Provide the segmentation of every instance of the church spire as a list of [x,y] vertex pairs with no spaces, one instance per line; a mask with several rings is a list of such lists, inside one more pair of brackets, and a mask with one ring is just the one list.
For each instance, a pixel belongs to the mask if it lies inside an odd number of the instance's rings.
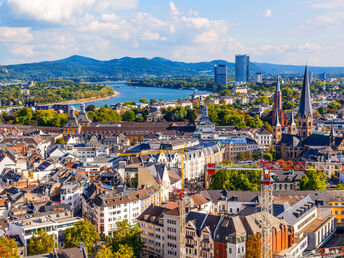
[[280,86],[280,76],[278,76],[278,79],[276,88],[276,92],[280,92],[281,91]]
[[279,109],[277,109],[275,122],[274,125],[275,126],[281,126],[279,119],[278,112],[279,114]]
[[334,122],[332,121],[331,127],[330,136],[334,136]]
[[311,99],[310,92],[309,76],[308,69],[307,65],[306,64],[305,70],[303,84],[301,95],[299,110],[299,114],[302,116],[308,117],[309,116],[313,116]]
[[292,126],[296,125],[294,118],[294,114],[292,110],[291,112],[290,119],[288,125],[294,125]]

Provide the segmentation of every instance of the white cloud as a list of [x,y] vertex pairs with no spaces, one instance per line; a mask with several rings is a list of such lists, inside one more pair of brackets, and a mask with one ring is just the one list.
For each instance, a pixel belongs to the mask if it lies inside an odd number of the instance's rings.
[[322,8],[331,9],[344,8],[344,0],[311,0],[310,3],[311,7],[315,8],[324,9]]
[[170,10],[170,14],[173,15],[180,15],[180,13],[175,4],[173,4],[175,3],[171,1],[169,2]]
[[33,38],[32,34],[30,32],[30,28],[26,27],[0,27],[0,42],[10,43],[17,42],[19,43],[20,42],[24,43],[32,40]]
[[13,12],[19,16],[23,15],[35,20],[49,22],[58,23],[68,21],[72,19],[76,19],[77,17],[81,16],[89,11],[96,12],[110,11],[135,8],[138,4],[138,0],[91,0],[7,0],[6,4],[13,10]]
[[272,17],[272,10],[270,9],[266,9],[263,14],[264,17],[268,18]]
[[35,47],[31,45],[28,45],[16,44],[11,46],[11,52],[12,54],[24,57],[30,57],[34,56],[34,49]]
[[344,24],[344,0],[313,0],[308,3],[311,8],[317,9],[318,12],[322,12],[323,14],[318,15],[312,18],[305,20],[304,22],[309,25],[317,27],[334,28],[340,27],[340,26]]

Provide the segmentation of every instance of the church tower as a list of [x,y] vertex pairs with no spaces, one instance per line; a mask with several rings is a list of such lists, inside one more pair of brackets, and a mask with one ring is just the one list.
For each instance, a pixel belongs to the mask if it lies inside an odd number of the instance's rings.
[[75,116],[75,111],[73,105],[70,110],[70,113],[67,121],[64,127],[63,134],[66,135],[73,135],[80,134],[81,130],[81,127],[77,120]]
[[292,135],[296,135],[296,124],[294,120],[294,115],[292,110],[291,112],[290,118],[287,128],[287,134]]
[[299,108],[298,119],[298,132],[301,139],[303,140],[312,134],[313,126],[313,116],[312,105],[311,101],[310,90],[309,75],[307,66],[306,65],[301,96]]
[[332,122],[331,129],[329,137],[330,147],[333,149],[335,149],[336,145],[335,147],[335,135],[334,124],[332,120]]
[[280,77],[278,77],[278,80],[276,90],[274,96],[274,109],[277,110],[281,111],[282,109],[282,95],[280,85]]
[[280,83],[280,78],[278,75],[278,79],[275,92],[274,95],[274,104],[272,112],[272,125],[276,124],[277,114],[278,112],[279,121],[282,127],[287,125],[287,121],[286,116],[282,109],[282,95]]
[[85,107],[85,104],[81,104],[81,111],[79,113],[78,119],[77,119],[79,124],[83,127],[88,127],[90,126],[91,120],[88,118]]
[[273,126],[273,142],[275,145],[279,144],[282,138],[282,127],[280,123],[278,113],[279,113],[277,109],[275,122]]

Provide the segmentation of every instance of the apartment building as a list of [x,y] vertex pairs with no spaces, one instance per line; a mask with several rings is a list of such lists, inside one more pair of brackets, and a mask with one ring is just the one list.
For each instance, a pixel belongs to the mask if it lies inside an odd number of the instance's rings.
[[146,209],[152,204],[159,205],[159,192],[153,187],[148,187],[148,188],[128,193],[112,194],[114,193],[101,194],[92,199],[86,200],[83,196],[82,207],[82,212],[97,228],[99,233],[106,235],[111,235],[114,230],[116,230],[118,221],[127,220],[132,225],[136,223],[136,218]]
[[67,182],[62,184],[60,191],[60,198],[61,204],[67,204],[71,209],[74,213],[75,213],[81,210],[81,203],[82,205],[81,197],[84,191],[84,185],[73,181],[71,182]]
[[220,140],[220,142],[224,144],[226,147],[224,158],[226,160],[235,160],[238,154],[241,152],[253,151],[258,149],[258,145],[256,141],[250,138],[246,137],[231,137],[224,139]]
[[17,215],[10,223],[9,221],[8,234],[11,236],[19,236],[20,240],[26,247],[29,239],[37,232],[43,228],[48,234],[55,234],[58,245],[61,241],[60,237],[62,232],[71,227],[78,221],[82,220],[82,218],[74,217],[72,212],[64,208],[56,208],[56,209],[38,213],[34,214]]
[[329,208],[327,213],[322,210],[316,206],[316,202],[310,196],[306,196],[300,200],[298,200],[293,204],[277,216],[287,221],[287,223],[293,227],[295,232],[295,239],[302,239],[305,235],[308,239],[308,245],[304,246],[304,250],[312,250],[317,248],[327,241],[335,231],[335,217],[331,213]]
[[141,238],[144,244],[143,253],[145,257],[163,257],[164,253],[165,242],[164,229],[164,211],[169,210],[166,208],[152,205],[146,209],[137,219],[138,225],[141,230]]

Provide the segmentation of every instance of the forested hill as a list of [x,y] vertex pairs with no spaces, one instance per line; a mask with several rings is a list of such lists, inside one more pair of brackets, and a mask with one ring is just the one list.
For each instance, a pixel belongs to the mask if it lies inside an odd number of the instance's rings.
[[[171,77],[212,76],[213,72],[213,68],[215,64],[225,64],[228,66],[230,75],[234,75],[234,64],[223,60],[216,60],[208,62],[191,63],[181,62],[177,62],[157,57],[151,59],[143,58],[134,58],[126,57],[118,59],[114,59],[107,61],[103,61],[76,55],[61,60],[3,66],[0,70],[0,78],[8,78],[29,79],[36,80],[58,78],[87,78],[102,79],[106,78],[111,79],[124,79],[136,77],[150,76]],[[261,72],[265,74],[300,74],[304,71],[304,66],[280,65],[264,63],[250,63],[250,69],[251,75],[257,72]],[[310,67],[309,70],[315,73],[324,72],[339,74],[344,74],[344,67]]]

